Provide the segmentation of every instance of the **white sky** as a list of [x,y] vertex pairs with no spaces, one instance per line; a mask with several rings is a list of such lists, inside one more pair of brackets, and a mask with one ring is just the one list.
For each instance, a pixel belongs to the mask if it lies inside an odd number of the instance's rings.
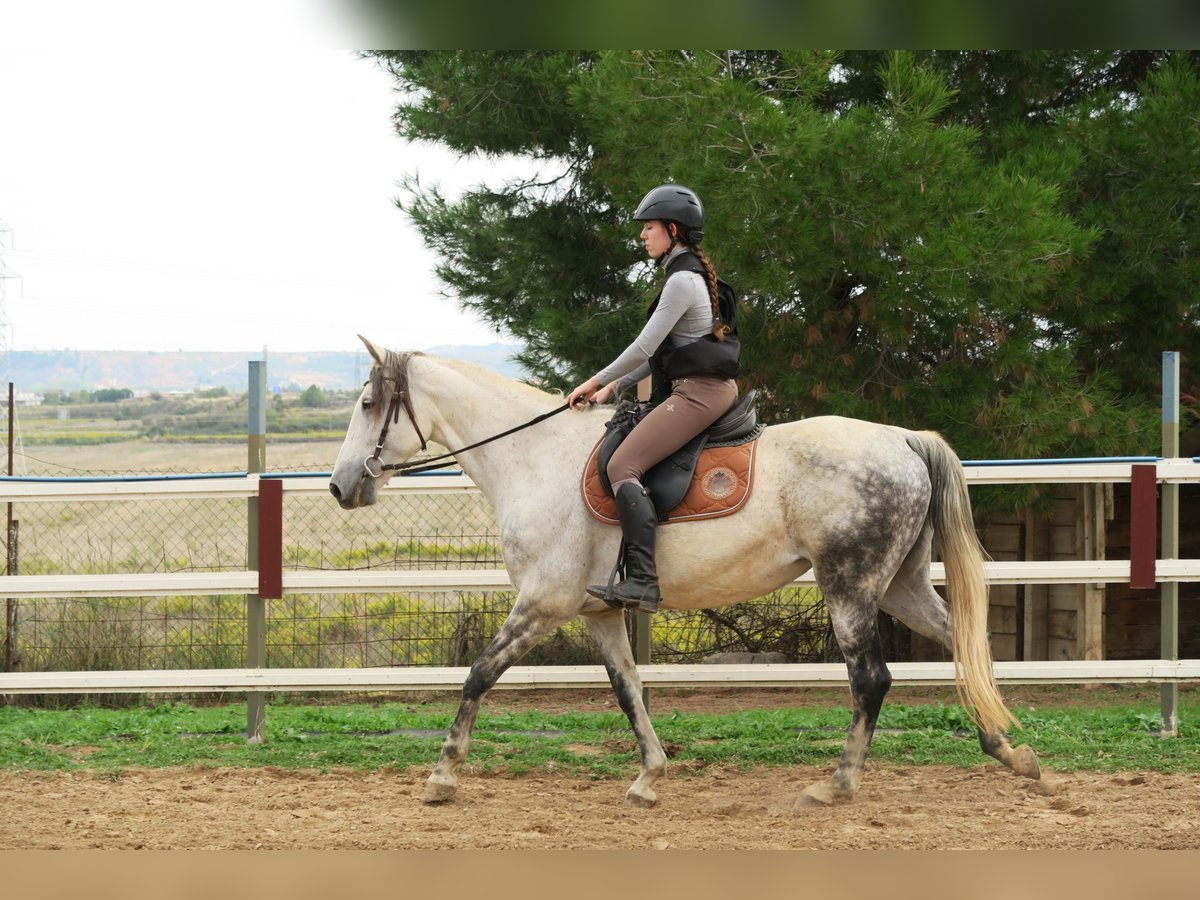
[[408,146],[391,130],[392,78],[352,52],[371,40],[327,0],[209,0],[199,5],[147,0],[0,0],[0,224],[0,252],[10,277],[2,282],[9,349],[233,350],[356,350],[358,332],[395,349],[509,340],[439,295],[432,257],[395,203],[398,179],[413,171],[452,194],[471,184],[528,168],[515,162],[459,161],[437,148]]

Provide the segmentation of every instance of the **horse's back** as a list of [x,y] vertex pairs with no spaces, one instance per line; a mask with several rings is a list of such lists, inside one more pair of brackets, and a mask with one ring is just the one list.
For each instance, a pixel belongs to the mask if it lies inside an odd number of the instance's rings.
[[910,444],[910,440],[916,433],[904,428],[845,417],[831,415],[807,418],[768,427],[763,435],[770,453],[780,461],[817,469],[829,475],[846,474],[852,477],[862,477],[868,473],[885,482],[897,477],[907,481],[917,472],[924,471],[925,466]]
[[914,431],[843,417],[822,416],[767,428],[760,454],[762,484],[779,501],[779,513],[798,549],[811,560],[820,575],[823,556],[827,572],[832,559],[855,560],[877,559],[883,568],[894,567],[913,545],[927,517],[932,489],[929,468],[909,443]]

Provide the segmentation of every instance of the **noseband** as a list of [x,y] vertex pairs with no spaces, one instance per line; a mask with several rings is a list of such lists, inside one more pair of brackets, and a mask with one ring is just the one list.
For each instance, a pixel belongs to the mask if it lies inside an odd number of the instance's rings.
[[[444,468],[454,463],[454,457],[458,454],[484,445],[534,425],[568,409],[566,404],[505,431],[451,452],[427,459],[400,463],[382,463],[381,454],[392,422],[398,422],[401,408],[405,411],[421,443],[421,451],[427,450],[427,443],[417,422],[408,389],[408,367],[412,352],[397,356],[394,379],[395,391],[389,403],[378,440],[372,455],[364,459],[364,472],[367,477],[378,478],[388,471],[395,471],[412,474]],[[380,389],[388,381],[385,374],[380,380]]]

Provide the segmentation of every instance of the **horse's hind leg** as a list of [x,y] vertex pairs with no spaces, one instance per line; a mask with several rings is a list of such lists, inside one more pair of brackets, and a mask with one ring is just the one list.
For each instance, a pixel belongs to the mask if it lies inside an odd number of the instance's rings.
[[534,603],[520,599],[488,646],[472,665],[464,686],[458,712],[443,746],[439,760],[427,781],[422,800],[428,803],[442,802],[451,799],[457,791],[456,771],[466,758],[472,730],[484,696],[494,685],[501,675],[541,641],[550,631],[564,621],[563,617],[539,613]]
[[879,712],[892,680],[885,662],[877,623],[875,602],[852,601],[827,593],[825,597],[836,637],[847,662],[854,710],[845,748],[837,769],[830,779],[808,786],[796,802],[796,808],[829,805],[850,800],[858,790]]
[[[881,602],[882,610],[898,619],[914,631],[941,644],[952,653],[952,625],[945,601],[934,589],[930,581],[928,567],[928,537],[919,542],[897,574]],[[999,729],[989,733],[979,728],[978,737],[983,751],[1019,775],[1034,779],[1040,778],[1040,767],[1036,752],[1025,743],[1014,748],[1010,735]]]
[[666,755],[654,730],[642,698],[642,687],[630,646],[623,613],[617,610],[609,610],[602,613],[585,615],[584,619],[603,657],[612,687],[619,704],[629,719],[639,745],[642,763],[640,775],[624,796],[627,804],[640,807],[652,807],[658,798],[652,786],[666,772]]

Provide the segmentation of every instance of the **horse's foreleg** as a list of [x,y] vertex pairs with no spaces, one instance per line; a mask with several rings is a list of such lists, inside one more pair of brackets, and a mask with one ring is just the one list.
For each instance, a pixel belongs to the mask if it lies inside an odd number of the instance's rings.
[[865,767],[869,747],[884,698],[891,685],[891,677],[885,662],[875,617],[874,604],[862,604],[851,610],[842,609],[826,595],[837,640],[847,661],[854,711],[844,750],[838,768],[830,779],[808,786],[795,803],[796,808],[830,805],[852,799],[858,790]]
[[658,798],[652,786],[666,772],[666,755],[654,729],[642,699],[642,687],[627,635],[623,613],[615,609],[601,613],[585,615],[585,621],[601,652],[612,687],[620,706],[629,719],[639,745],[642,763],[638,778],[626,792],[625,799],[627,804],[640,807],[652,807]]
[[[952,625],[945,602],[929,583],[927,565],[920,565],[910,571],[902,570],[893,581],[881,604],[883,610],[901,621],[915,632],[940,643],[952,653],[953,649]],[[979,728],[978,733],[980,745],[984,752],[1017,774],[1035,780],[1040,778],[1041,770],[1036,752],[1027,743],[1014,747],[1010,735],[1001,729],[989,733]]]
[[560,618],[534,614],[528,604],[518,603],[488,646],[473,664],[465,681],[458,712],[442,748],[439,760],[427,781],[422,800],[428,803],[444,802],[452,798],[457,789],[456,771],[466,758],[472,730],[484,697],[504,672],[540,642],[549,631],[562,622]]

